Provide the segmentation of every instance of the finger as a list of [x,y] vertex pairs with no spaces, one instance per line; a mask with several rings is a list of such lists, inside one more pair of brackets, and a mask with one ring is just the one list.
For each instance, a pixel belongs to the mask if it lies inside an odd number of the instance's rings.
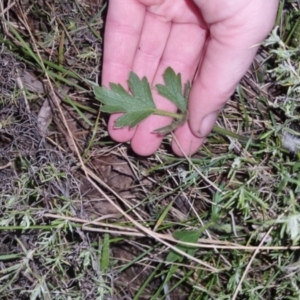
[[[135,55],[139,42],[145,15],[145,6],[134,0],[110,0],[109,5],[104,38],[104,50],[102,76],[102,85],[108,86],[110,82],[114,82],[119,83],[124,86],[127,86],[127,81],[130,70],[131,71]],[[121,114],[115,114],[110,117],[108,126],[108,130],[111,137],[117,141],[122,142],[130,140],[133,135],[135,130],[126,128],[118,129],[114,129],[115,121]]]
[[[199,70],[199,74],[192,88],[189,99],[190,127],[193,133],[200,137],[207,136],[211,130],[216,120],[218,114],[234,91],[238,83],[249,67],[254,58],[258,47],[256,45],[263,40],[273,25],[276,12],[276,1],[246,1],[244,7],[240,8],[236,14],[230,14],[231,9],[234,9],[234,5],[225,9],[216,10],[217,1],[211,1],[199,0],[194,2],[201,3],[203,16],[207,22],[212,24],[210,27],[210,37],[201,66]],[[211,13],[213,8],[216,13]]]
[[[129,0],[125,1],[121,0],[110,0],[105,28],[103,62],[102,77],[102,84],[108,86],[109,82],[117,82],[123,85],[127,83],[128,74],[131,71],[136,51],[139,43],[145,16],[145,7],[134,0]],[[133,20],[133,15],[134,17],[134,23]]]
[[188,123],[185,123],[184,125],[175,130],[174,134],[175,134],[176,138],[172,140],[172,141],[171,145],[174,153],[179,156],[184,156],[184,154],[188,156],[190,156],[197,152],[198,150],[205,140],[205,138],[200,138],[195,136],[191,131]]
[[[172,66],[176,73],[181,72],[183,83],[192,79],[198,64],[201,52],[205,39],[205,30],[201,29],[198,25],[192,24],[173,24],[171,30],[169,38],[166,47],[154,78],[153,84],[163,83],[162,74],[168,66]],[[131,142],[132,149],[138,154],[143,155],[149,155],[155,152],[160,145],[163,138],[162,136],[152,132],[156,129],[167,125],[171,122],[170,118],[158,116],[151,116],[145,120],[139,125]],[[176,108],[174,104],[154,92],[156,105],[160,109],[175,112]]]
[[171,30],[171,22],[167,22],[163,21],[157,16],[153,14],[148,12],[145,17],[143,27],[141,38],[138,47],[137,51],[135,55],[133,66],[133,71],[141,77],[146,76],[149,82],[152,83],[154,77],[156,72],[168,40],[169,35]]
[[210,40],[207,47],[206,52],[199,73],[199,75],[194,82],[190,93],[189,102],[189,122],[192,132],[199,137],[204,137],[208,135],[212,128],[217,118],[218,114],[234,91],[239,81],[249,67],[253,59],[257,49],[246,49],[240,50],[221,44],[214,40]]

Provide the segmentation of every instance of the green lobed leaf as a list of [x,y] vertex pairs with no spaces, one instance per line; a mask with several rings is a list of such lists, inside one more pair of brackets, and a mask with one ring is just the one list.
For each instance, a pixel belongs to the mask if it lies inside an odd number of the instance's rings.
[[[185,242],[196,243],[201,233],[201,230],[195,231],[178,230],[173,233],[174,238],[181,241]],[[174,261],[182,262],[183,260],[183,256],[172,250],[171,250],[168,255],[166,259],[166,261],[171,262],[176,262]],[[177,245],[177,249],[178,248],[183,251],[192,256],[194,256],[196,249],[195,247],[182,245]]]
[[146,111],[141,111],[133,112],[129,112],[123,115],[116,120],[115,127],[118,128],[126,126],[128,126],[131,128],[135,126],[143,120],[145,119],[152,114],[152,111],[150,110]]
[[[122,127],[126,126],[133,127],[152,114],[167,116],[171,116],[169,112],[165,112],[157,109],[153,100],[151,89],[146,77],[140,79],[135,73],[131,72],[128,81],[131,94],[124,89],[120,84],[110,83],[110,89],[98,86],[94,87],[94,93],[96,98],[103,103],[102,110],[103,112],[112,113],[125,113],[116,120],[115,127]],[[187,84],[184,92],[187,96],[182,95],[181,80],[181,74],[176,75],[172,68],[168,67],[163,75],[164,77],[165,85],[157,85],[158,91],[164,96],[177,105],[180,110],[184,113],[180,118],[180,114],[174,114],[178,120],[170,125],[156,131],[154,131],[163,135],[175,129],[187,120],[187,108],[186,99],[188,95]]]
[[[110,83],[110,89],[104,87],[94,86],[94,94],[97,99],[105,105],[100,109],[104,112],[111,113],[125,113],[116,122],[116,127],[122,127],[126,126],[133,127],[152,114],[157,115],[171,117],[176,120],[170,125],[154,130],[154,132],[159,134],[164,135],[176,129],[188,120],[187,102],[191,86],[190,82],[185,83],[183,95],[182,90],[181,75],[174,72],[172,68],[168,67],[163,75],[165,83],[164,85],[158,84],[156,87],[159,93],[171,101],[181,110],[181,114],[161,110],[157,109],[153,100],[149,83],[145,77],[141,79],[131,71],[128,83],[132,93],[132,95],[128,92],[119,84]],[[213,131],[222,135],[233,137],[244,143],[249,143],[249,138],[236,134],[232,132],[216,126],[214,126]],[[252,143],[250,139],[250,144],[256,144],[255,139]]]
[[129,78],[128,83],[131,91],[135,98],[139,99],[139,100],[152,105],[152,107],[156,108],[155,104],[153,100],[152,93],[150,86],[146,77],[143,77],[141,80],[135,73],[131,72]]
[[184,96],[182,90],[182,86],[181,77],[180,73],[176,74],[172,68],[168,67],[165,72],[163,76],[165,84],[166,85],[158,84],[157,83],[156,88],[159,94],[166,98],[172,102],[179,108],[181,112],[186,112],[187,108],[187,101]]
[[108,113],[124,113],[124,115],[117,119],[116,123],[116,127],[122,127],[126,126],[133,127],[156,111],[156,107],[152,97],[151,89],[149,84],[146,78],[139,79],[137,75],[131,72],[128,82],[132,95],[128,92],[119,84],[110,83],[110,89],[103,87],[98,86],[94,87],[94,92],[95,96],[98,100],[104,104],[101,110]]

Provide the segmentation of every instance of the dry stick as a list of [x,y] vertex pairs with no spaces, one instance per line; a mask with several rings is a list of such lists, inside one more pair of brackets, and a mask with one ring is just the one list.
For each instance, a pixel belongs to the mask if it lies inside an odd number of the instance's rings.
[[[132,164],[128,157],[122,149],[118,149],[118,150],[128,163],[131,169],[131,170],[137,180],[138,177],[133,165]],[[138,218],[142,221],[143,221],[142,215],[141,217],[140,215],[134,208],[133,212],[137,217]],[[143,190],[145,193],[146,195],[146,191],[144,186],[143,185],[141,186]]]
[[16,3],[15,1],[10,4],[5,8],[3,8],[3,1],[1,1],[1,5],[0,6],[1,8],[0,17],[4,17],[4,14],[10,10]]
[[[262,251],[277,250],[300,250],[300,246],[240,246],[242,245],[222,241],[206,239],[198,239],[198,243],[192,243],[180,241],[175,239],[172,235],[168,234],[164,234],[156,233],[157,236],[164,240],[180,244],[180,245],[193,247],[197,248],[214,249],[244,250],[245,251],[256,251],[257,249]],[[43,216],[50,218],[57,219],[66,220],[78,223],[82,223],[85,228],[90,231],[99,232],[104,232],[103,229],[87,227],[89,224],[123,230],[121,233],[125,235],[143,237],[147,236],[147,234],[139,231],[134,228],[128,228],[107,223],[100,223],[96,221],[83,220],[75,217],[70,217],[47,213]],[[120,234],[120,231],[111,231],[107,229],[105,232],[112,233],[112,232]]]
[[[122,230],[127,233],[125,234],[128,235],[133,234],[137,234],[141,237],[145,237],[145,234],[140,232],[134,228],[130,228],[122,226],[114,225],[114,224],[98,222],[97,219],[92,221],[88,220],[78,219],[80,218],[72,217],[62,216],[54,214],[47,213],[43,215],[49,218],[66,220],[78,223],[83,223],[83,226],[90,225],[96,225],[106,227],[110,227],[114,229]],[[90,228],[91,227],[87,228],[90,229]],[[97,228],[92,228],[95,229]]]
[[6,164],[2,166],[0,166],[0,170],[2,170],[12,165],[12,162],[11,161]]

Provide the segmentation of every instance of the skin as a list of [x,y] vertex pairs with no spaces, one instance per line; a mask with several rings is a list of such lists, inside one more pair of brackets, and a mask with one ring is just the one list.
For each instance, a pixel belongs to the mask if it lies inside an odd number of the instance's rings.
[[[175,131],[176,139],[185,153],[190,156],[197,151],[211,130],[216,120],[218,114],[234,91],[238,83],[246,72],[254,58],[258,48],[258,44],[268,35],[274,25],[279,0],[193,0],[110,0],[105,30],[102,78],[102,84],[107,87],[110,82],[119,83],[126,87],[129,73],[131,70],[140,76],[146,76],[152,86],[163,82],[162,74],[168,66],[181,73],[183,83],[194,78],[194,82],[189,96],[189,121]],[[151,116],[132,129],[125,128],[119,129],[114,128],[115,119],[120,115],[116,114],[110,117],[108,128],[110,136],[118,142],[124,142],[131,141],[131,147],[138,154],[144,156],[150,155],[158,149],[162,141],[163,137],[152,132],[156,129],[168,125],[172,120],[166,117],[156,116]],[[159,96],[154,90],[154,99],[158,108],[174,112],[176,108],[173,104]],[[173,152],[179,156],[184,155],[174,139],[172,145]]]

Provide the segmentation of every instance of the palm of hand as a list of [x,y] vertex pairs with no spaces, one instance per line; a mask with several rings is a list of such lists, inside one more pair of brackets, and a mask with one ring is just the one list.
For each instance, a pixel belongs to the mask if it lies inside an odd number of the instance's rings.
[[164,0],[160,1],[154,0],[137,0],[142,4],[144,4],[147,8],[147,12],[151,13],[157,17],[161,19],[162,22],[171,22],[179,24],[195,24],[204,26],[205,23],[202,18],[200,11],[197,7],[192,0],[181,0],[177,1],[171,0]]

